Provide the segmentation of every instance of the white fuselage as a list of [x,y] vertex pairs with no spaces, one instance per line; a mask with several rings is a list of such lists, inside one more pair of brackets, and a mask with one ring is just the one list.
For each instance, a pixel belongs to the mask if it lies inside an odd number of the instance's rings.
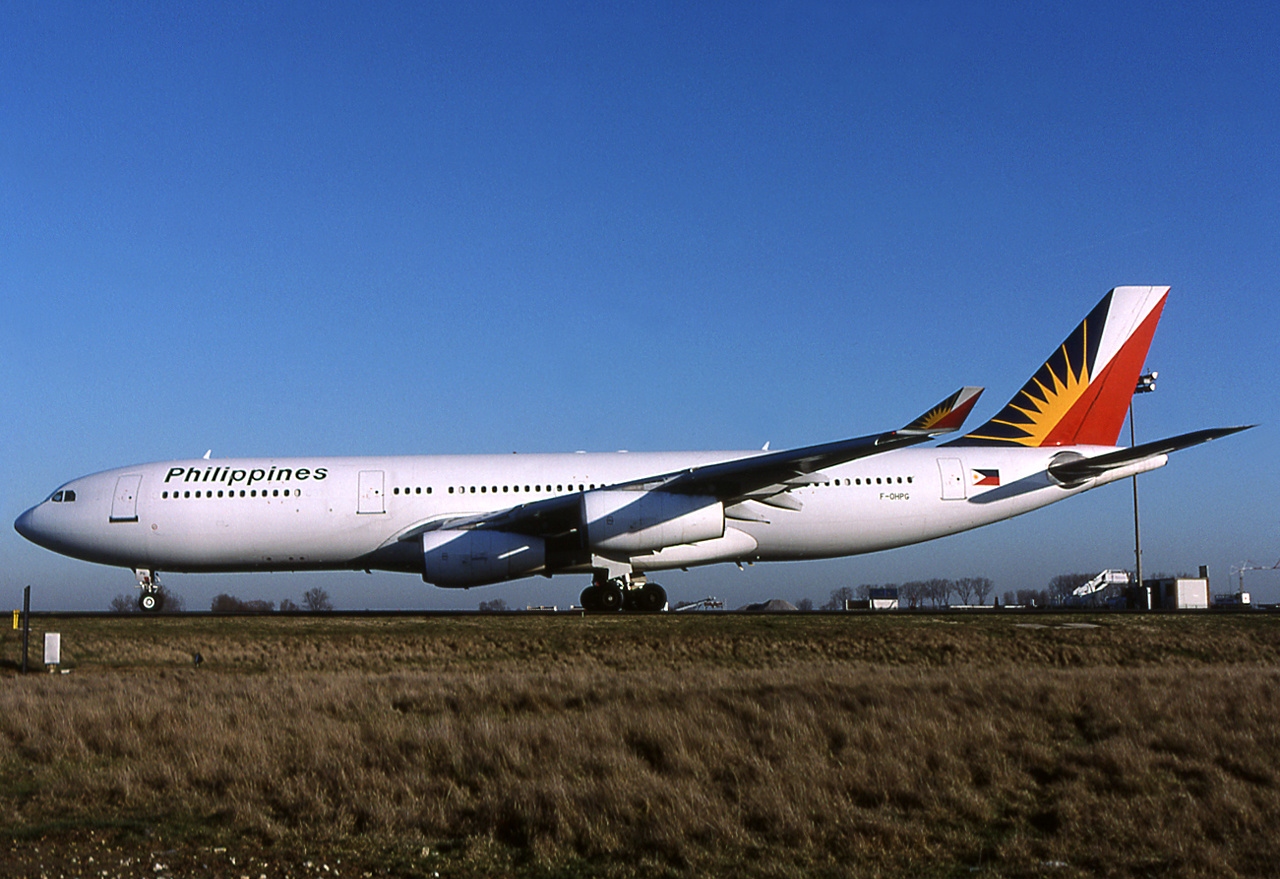
[[[753,452],[683,452],[196,460],[151,463],[106,471],[71,481],[47,500],[23,514],[15,525],[23,535],[54,551],[97,563],[172,572],[219,572],[267,570],[380,569],[423,573],[422,544],[405,538],[442,519],[489,512],[565,494],[580,493],[693,466],[752,456]],[[712,563],[816,559],[866,553],[919,542],[1009,518],[1099,485],[1164,465],[1163,455],[1069,488],[1054,482],[1045,469],[1056,456],[1074,453],[1097,455],[1110,447],[1036,448],[945,446],[891,451],[823,470],[823,483],[790,490],[791,509],[751,500],[727,509],[724,536],[638,555],[629,560],[637,572]]]

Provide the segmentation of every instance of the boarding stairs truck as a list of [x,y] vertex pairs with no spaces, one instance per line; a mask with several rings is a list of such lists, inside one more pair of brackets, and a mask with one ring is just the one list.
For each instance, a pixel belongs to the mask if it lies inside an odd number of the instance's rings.
[[1128,571],[1107,569],[1101,572],[1090,580],[1073,590],[1072,595],[1077,600],[1085,599],[1098,593],[1113,585],[1129,585],[1132,581],[1132,576]]

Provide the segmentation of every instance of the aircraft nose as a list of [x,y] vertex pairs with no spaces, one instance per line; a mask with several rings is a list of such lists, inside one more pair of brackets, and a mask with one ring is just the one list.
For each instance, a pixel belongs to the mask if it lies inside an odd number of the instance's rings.
[[14,524],[15,529],[21,536],[34,543],[39,543],[39,530],[35,522],[35,516],[37,508],[33,507],[22,514],[18,517]]

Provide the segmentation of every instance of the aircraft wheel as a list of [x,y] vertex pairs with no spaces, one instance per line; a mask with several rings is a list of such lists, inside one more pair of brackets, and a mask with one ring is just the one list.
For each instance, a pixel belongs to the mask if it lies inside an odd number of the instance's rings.
[[636,609],[642,612],[649,613],[661,612],[666,606],[668,599],[665,590],[659,585],[655,583],[650,583],[643,586],[636,600]]
[[143,592],[139,599],[139,606],[142,611],[147,612],[158,612],[163,606],[163,598],[158,592]]
[[593,585],[583,590],[580,596],[580,604],[585,611],[594,611],[598,610],[600,588]]
[[616,582],[610,582],[595,588],[599,589],[596,609],[605,612],[616,612],[621,609],[624,601],[623,589]]

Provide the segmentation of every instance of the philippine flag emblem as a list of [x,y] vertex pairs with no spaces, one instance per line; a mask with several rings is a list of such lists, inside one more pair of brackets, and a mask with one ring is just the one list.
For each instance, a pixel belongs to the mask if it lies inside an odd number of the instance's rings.
[[973,486],[1000,486],[1000,477],[998,469],[987,469],[985,470],[975,470],[971,471],[972,479]]

